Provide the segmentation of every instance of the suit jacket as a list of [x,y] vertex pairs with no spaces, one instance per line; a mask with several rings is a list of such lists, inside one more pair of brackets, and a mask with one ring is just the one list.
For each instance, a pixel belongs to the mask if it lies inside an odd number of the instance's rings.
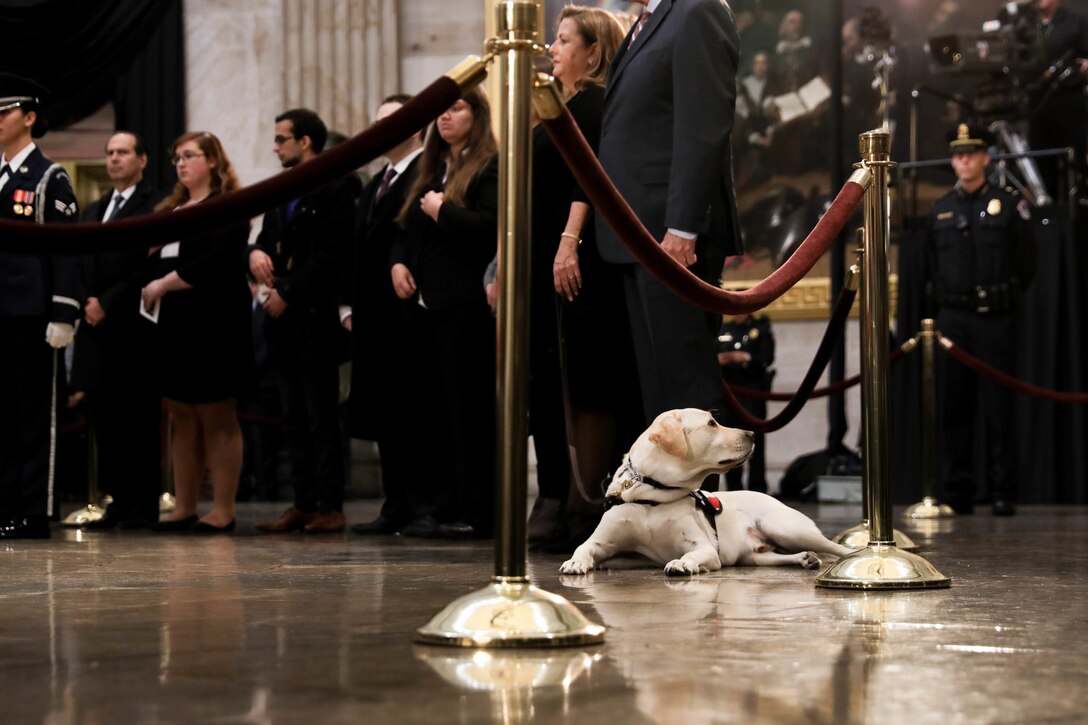
[[414,301],[400,300],[393,289],[390,272],[391,251],[400,231],[396,218],[405,201],[405,195],[418,176],[418,154],[380,199],[375,199],[384,171],[373,179],[363,191],[356,219],[353,258],[345,267],[352,277],[344,289],[343,303],[352,307],[352,333],[351,337],[352,379],[349,407],[349,426],[353,436],[368,439],[381,439],[390,426],[389,408],[403,402],[403,388],[398,381],[406,381],[409,386],[420,386],[413,370],[411,336],[417,333],[410,320],[418,307]]
[[[391,254],[391,263],[404,263],[411,271],[424,302],[429,309],[439,310],[458,305],[487,305],[482,279],[489,263],[496,255],[498,202],[498,160],[494,158],[473,179],[466,190],[463,207],[448,202],[442,205],[436,222],[427,216],[417,204],[410,205],[404,229],[400,234]],[[422,190],[420,196],[431,190],[442,190],[444,169],[440,170]]]
[[[60,255],[17,255],[0,253],[0,316],[45,316],[51,321],[73,323],[79,315],[81,298],[80,265],[77,257]],[[77,204],[67,172],[58,164],[43,185],[43,180],[54,164],[36,147],[21,165],[11,170],[11,177],[0,192],[0,218],[21,220],[33,223],[72,222],[77,218]]]
[[274,263],[275,289],[288,305],[282,317],[268,321],[268,340],[273,357],[305,352],[316,352],[323,355],[336,355],[341,335],[337,307],[340,298],[339,287],[343,278],[340,265],[346,256],[356,209],[354,195],[348,179],[341,179],[299,198],[292,212],[287,205],[265,213],[263,228],[253,247],[268,253]]
[[[130,378],[133,373],[142,370],[146,347],[138,309],[143,280],[142,275],[148,256],[147,249],[136,250],[88,255],[80,258],[84,299],[96,297],[107,316],[97,327],[82,322],[77,331],[71,374],[72,389],[87,391],[101,388],[103,374],[108,372],[113,380],[122,381]],[[145,180],[138,184],[131,195],[111,221],[116,221],[150,214],[165,195]],[[81,221],[102,221],[114,193],[112,189],[87,207],[81,215]]]
[[[662,0],[630,48],[626,39],[610,66],[606,87],[599,154],[602,165],[651,234],[660,241],[668,228],[698,233],[697,252],[702,258],[720,258],[743,251],[734,187],[730,137],[734,120],[739,40],[732,13],[721,0]],[[635,260],[600,216],[596,224],[601,255],[609,262],[629,263]]]

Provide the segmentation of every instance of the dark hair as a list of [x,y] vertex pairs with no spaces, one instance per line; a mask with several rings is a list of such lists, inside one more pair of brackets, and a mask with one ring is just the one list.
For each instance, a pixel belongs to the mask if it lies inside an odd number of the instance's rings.
[[303,108],[296,108],[283,112],[275,118],[276,123],[284,121],[290,121],[292,125],[292,133],[297,140],[308,136],[311,140],[312,146],[315,153],[319,153],[324,149],[328,136],[328,131],[324,122],[314,111]]
[[410,94],[402,93],[396,93],[385,97],[379,104],[379,106],[389,103],[395,103],[404,104],[410,101],[414,97]]
[[428,127],[422,154],[419,161],[419,172],[412,186],[406,194],[405,203],[397,218],[398,223],[404,224],[410,208],[417,204],[424,187],[432,182],[439,170],[448,163],[448,170],[444,187],[444,201],[462,207],[465,193],[475,176],[482,171],[497,153],[497,143],[492,131],[490,106],[485,92],[479,86],[464,93],[462,98],[473,110],[473,123],[462,154],[457,158],[451,157],[449,144],[441,137],[437,127],[437,119]]
[[116,129],[110,136],[121,134],[132,136],[134,140],[134,151],[137,156],[146,156],[147,152],[144,138],[139,134],[130,130],[124,129]]
[[[176,152],[177,147],[190,141],[195,141],[207,159],[216,162],[211,168],[211,196],[239,189],[241,185],[237,178],[230,161],[218,138],[209,132],[188,132],[178,137],[170,146],[168,157],[173,158]],[[155,207],[155,211],[170,210],[178,207],[190,200],[189,189],[179,180],[171,194]]]

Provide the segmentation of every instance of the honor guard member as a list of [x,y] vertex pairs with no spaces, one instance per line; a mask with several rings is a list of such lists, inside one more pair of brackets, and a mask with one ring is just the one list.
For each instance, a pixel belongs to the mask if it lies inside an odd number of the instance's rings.
[[[56,416],[59,350],[72,342],[75,322],[80,313],[79,264],[77,257],[0,254],[0,336],[5,351],[0,356],[0,539],[50,537],[49,520],[54,513],[53,481],[57,437]],[[0,218],[38,224],[76,220],[77,206],[70,178],[62,166],[47,159],[33,142],[47,131],[41,108],[46,92],[38,83],[14,75],[0,74],[0,209]]]
[[[1001,371],[1012,372],[1015,365],[1015,315],[1023,292],[1034,272],[1034,251],[1029,224],[1031,213],[1028,201],[1013,191],[990,183],[986,177],[992,136],[984,130],[961,123],[949,133],[949,147],[957,180],[954,188],[935,203],[930,215],[925,261],[926,302],[930,316],[935,312],[939,332],[976,357]],[[947,501],[958,513],[972,513],[976,490],[975,445],[984,447],[985,472],[995,516],[1015,514],[1014,443],[1010,438],[1012,415],[1011,392],[982,378],[947,356],[941,356],[943,444],[940,472]]]
[[[718,359],[723,380],[729,384],[765,392],[770,391],[774,375],[775,341],[770,320],[766,315],[744,314],[726,318],[721,327],[718,339]],[[748,472],[748,490],[766,492],[765,457],[764,433],[756,432],[754,450],[746,465]],[[767,400],[737,395],[738,400],[749,413],[758,418],[767,418]],[[728,491],[742,489],[742,472],[745,466],[738,466],[725,474]],[[727,407],[723,412],[722,423],[729,426],[747,428]]]

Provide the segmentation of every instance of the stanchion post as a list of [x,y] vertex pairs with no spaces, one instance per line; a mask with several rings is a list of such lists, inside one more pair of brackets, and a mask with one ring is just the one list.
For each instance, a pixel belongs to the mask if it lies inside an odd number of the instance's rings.
[[887,420],[888,312],[888,276],[887,249],[890,232],[888,181],[889,169],[893,164],[890,159],[890,133],[882,129],[860,134],[859,141],[862,160],[860,166],[872,171],[873,181],[866,191],[864,210],[865,222],[864,285],[862,290],[861,361],[864,434],[863,466],[870,521],[870,540],[868,546],[843,557],[822,570],[815,580],[819,587],[857,589],[907,589],[948,587],[951,581],[923,558],[899,549],[895,543],[892,526],[888,454],[889,440]]
[[569,601],[531,585],[526,575],[525,519],[527,507],[527,388],[529,329],[529,290],[530,108],[534,77],[532,55],[545,49],[535,40],[541,16],[540,0],[505,0],[495,5],[496,36],[489,41],[488,49],[497,61],[499,76],[497,106],[500,130],[498,239],[500,248],[497,365],[498,494],[496,503],[495,574],[489,586],[455,600],[416,633],[420,643],[476,647],[536,647],[596,644],[604,640],[604,627],[591,623]]
[[920,339],[922,359],[921,372],[921,431],[920,442],[922,461],[922,485],[923,497],[922,501],[909,507],[904,514],[909,519],[928,519],[954,515],[952,509],[946,504],[940,504],[936,496],[936,486],[937,478],[936,463],[937,393],[936,388],[935,353],[937,332],[935,321],[931,318],[926,318],[921,321]]

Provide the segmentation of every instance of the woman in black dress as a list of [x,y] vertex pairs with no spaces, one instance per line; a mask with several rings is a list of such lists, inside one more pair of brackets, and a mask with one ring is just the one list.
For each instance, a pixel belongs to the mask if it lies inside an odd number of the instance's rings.
[[[241,223],[171,243],[153,250],[149,258],[151,271],[142,293],[144,309],[157,315],[158,355],[156,361],[162,394],[171,420],[171,438],[176,508],[153,527],[156,532],[190,530],[208,533],[234,530],[234,502],[242,466],[242,435],[236,416],[236,400],[252,377],[252,346],[250,334],[250,295],[244,272],[244,253],[248,237],[248,224]],[[207,132],[190,132],[176,139],[170,152],[179,180],[172,194],[156,208],[162,212],[196,205],[211,197],[238,189],[239,183],[218,138]],[[213,510],[199,520],[196,513],[199,490],[206,470],[210,472],[213,491]]]
[[437,416],[420,411],[419,430],[425,432],[429,461],[446,464],[422,474],[436,478],[438,491],[433,517],[426,516],[401,529],[402,536],[488,537],[493,531],[495,424],[495,326],[480,282],[496,250],[498,191],[496,145],[491,129],[489,104],[481,89],[469,91],[437,119],[427,133],[416,179],[406,194],[406,201],[398,218],[403,229],[391,253],[391,276],[395,292],[403,300],[414,299],[421,307],[419,317],[430,376],[420,382],[434,402]]
[[[621,280],[597,253],[591,207],[542,125],[533,130],[532,283],[530,425],[537,454],[539,494],[529,521],[530,543],[548,551],[563,552],[583,542],[600,518],[599,483],[614,465],[616,442],[634,440],[616,424],[640,417],[623,415],[624,409],[639,410],[637,380],[607,363],[631,348]],[[606,72],[626,33],[614,14],[594,7],[567,6],[562,9],[552,49],[553,75],[562,86],[568,109],[594,151],[599,141]],[[575,453],[576,467],[572,467],[568,444]],[[568,412],[564,410],[564,391],[571,404]]]

